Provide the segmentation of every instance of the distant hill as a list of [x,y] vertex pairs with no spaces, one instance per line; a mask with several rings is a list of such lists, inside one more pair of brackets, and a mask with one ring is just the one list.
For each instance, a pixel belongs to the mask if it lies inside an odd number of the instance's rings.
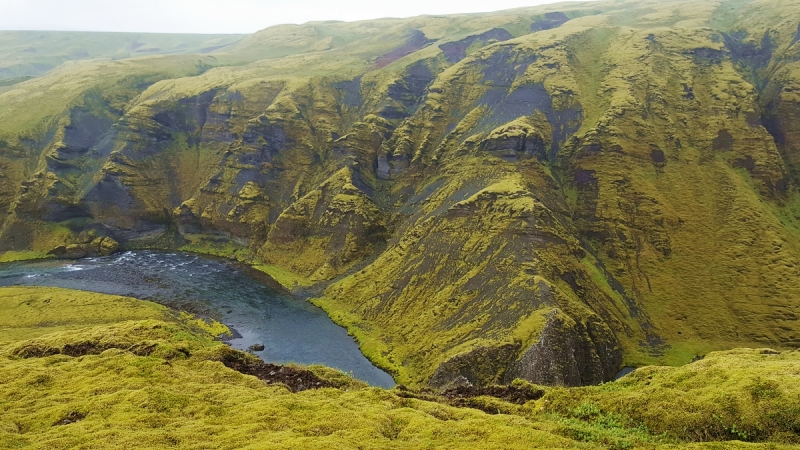
[[175,54],[205,54],[227,47],[240,40],[244,36],[238,35],[199,35],[127,33],[54,32],[49,31],[0,31],[0,87],[4,82],[21,81],[26,77],[37,77],[67,61],[105,58],[120,59],[150,55]]

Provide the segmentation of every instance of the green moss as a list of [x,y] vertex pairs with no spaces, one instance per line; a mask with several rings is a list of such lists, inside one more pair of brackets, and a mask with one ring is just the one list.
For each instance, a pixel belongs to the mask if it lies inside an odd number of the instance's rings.
[[162,319],[167,313],[166,308],[152,303],[124,297],[55,288],[39,287],[6,287],[0,289],[0,342],[6,342],[27,339],[59,330],[73,330],[103,324],[115,323],[127,320]]
[[291,290],[297,287],[305,287],[313,285],[314,282],[305,277],[296,274],[277,266],[266,264],[255,264],[254,268],[267,274],[287,289]]
[[732,351],[711,353],[700,361],[676,368],[660,367],[643,367],[616,382],[594,387],[550,390],[546,396],[546,410],[594,425],[611,420],[618,425],[637,428],[672,440],[691,441],[724,440],[757,441],[771,440],[789,444],[798,442],[797,436],[792,430],[798,425],[796,412],[800,410],[796,386],[790,374],[797,370],[800,357],[798,352],[779,353],[766,349],[742,349]]
[[204,333],[217,338],[230,338],[232,335],[231,330],[223,324],[213,319],[205,319],[197,318],[192,314],[185,312],[180,312],[180,319],[189,327],[200,329]]
[[514,341],[519,343],[522,345],[532,343],[537,341],[541,332],[544,328],[546,323],[546,315],[549,311],[546,309],[540,309],[533,312],[529,317],[522,320],[517,324],[513,333]]
[[33,260],[38,259],[46,259],[51,258],[54,256],[41,251],[8,251],[0,255],[0,263],[19,261]]
[[227,258],[231,258],[242,261],[246,261],[252,257],[250,250],[227,239],[215,236],[188,234],[182,236],[190,242],[178,248],[178,250],[188,252],[215,256]]

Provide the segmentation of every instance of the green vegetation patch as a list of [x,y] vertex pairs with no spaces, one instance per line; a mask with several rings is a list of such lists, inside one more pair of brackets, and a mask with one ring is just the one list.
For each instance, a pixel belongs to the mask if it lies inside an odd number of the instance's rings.
[[48,287],[0,287],[0,343],[33,338],[58,331],[72,330],[99,325],[111,324],[129,320],[164,319],[168,312],[166,308],[153,303],[125,297]]
[[184,236],[189,242],[177,250],[188,252],[215,256],[240,260],[248,259],[252,256],[250,251],[246,248],[223,238],[217,239],[213,236],[197,235],[190,234]]
[[306,287],[314,284],[312,281],[305,277],[293,273],[278,266],[266,264],[256,264],[254,268],[267,274],[284,287],[290,290],[296,287]]
[[39,259],[46,259],[54,257],[42,251],[8,251],[0,255],[0,263],[4,263],[11,262],[32,260]]
[[543,410],[557,413],[569,430],[568,435],[595,442],[597,429],[626,427],[643,430],[666,439],[685,441],[766,441],[800,445],[800,351],[779,352],[769,349],[739,349],[712,353],[701,360],[681,367],[650,366],[641,368],[615,382],[597,386],[570,389],[556,388],[549,390]]

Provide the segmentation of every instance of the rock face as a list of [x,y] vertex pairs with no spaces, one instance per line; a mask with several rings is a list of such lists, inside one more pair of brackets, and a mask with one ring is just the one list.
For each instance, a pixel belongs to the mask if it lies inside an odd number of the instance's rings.
[[461,380],[477,385],[487,385],[501,383],[509,383],[518,378],[542,385],[575,386],[598,384],[612,379],[621,367],[623,354],[618,341],[611,330],[598,317],[589,315],[583,322],[578,322],[560,310],[554,309],[544,315],[544,325],[539,334],[538,341],[521,352],[518,345],[508,344],[497,347],[482,347],[454,356],[438,366],[428,383],[431,387],[442,388]]
[[310,285],[318,303],[359,338],[367,355],[406,384],[445,386],[460,379],[478,385],[524,378],[541,384],[578,385],[610,380],[621,363],[683,362],[687,355],[730,346],[800,346],[800,196],[800,43],[796,42],[800,4],[776,0],[703,2],[622,2],[568,3],[558,10],[534,8],[475,16],[445,16],[358,23],[325,23],[264,30],[212,54],[88,62],[68,65],[0,92],[0,250],[34,250],[66,257],[107,254],[124,248],[190,248],[261,264],[289,284]]
[[556,309],[546,315],[546,323],[537,343],[527,348],[520,359],[513,364],[505,374],[505,379],[509,382],[516,378],[525,379],[537,384],[548,385],[577,386],[602,383],[614,377],[622,363],[622,352],[612,333],[598,320],[582,324],[576,322],[568,316]]
[[499,347],[480,347],[466,353],[456,355],[438,366],[428,383],[431,387],[438,388],[463,384],[476,385],[485,385],[496,384],[502,381],[501,375],[513,360],[519,349],[512,344]]

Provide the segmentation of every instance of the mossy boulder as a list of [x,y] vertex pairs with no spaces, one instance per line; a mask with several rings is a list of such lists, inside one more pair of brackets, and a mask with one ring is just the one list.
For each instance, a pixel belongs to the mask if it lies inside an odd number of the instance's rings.
[[91,233],[83,232],[73,239],[78,242],[67,244],[59,245],[49,251],[48,254],[53,255],[58,258],[69,259],[78,259],[90,256],[108,256],[117,252],[121,245],[111,237],[93,237],[97,235],[93,230]]
[[100,240],[99,245],[99,255],[107,256],[116,253],[120,247],[118,242],[113,239],[109,237],[105,237]]

